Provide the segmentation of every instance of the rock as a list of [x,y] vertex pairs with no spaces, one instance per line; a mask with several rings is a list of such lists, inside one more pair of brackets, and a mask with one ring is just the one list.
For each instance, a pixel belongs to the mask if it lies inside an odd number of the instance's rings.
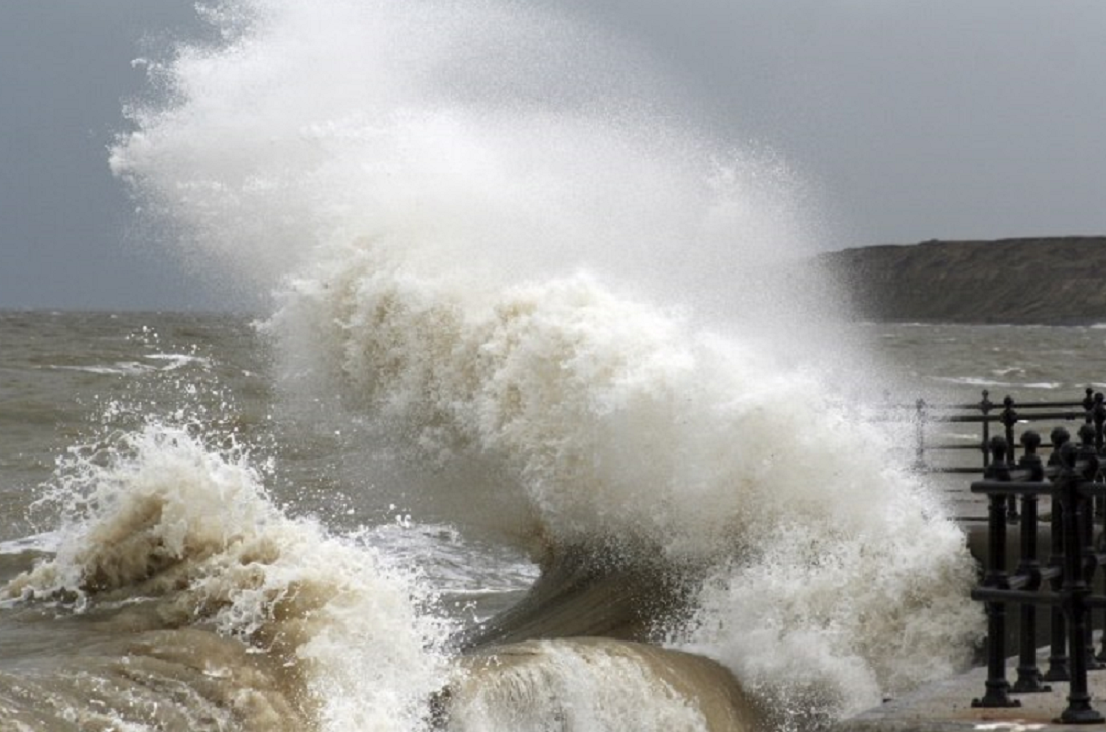
[[882,245],[849,249],[817,255],[819,264],[838,276],[849,292],[855,312],[862,319],[885,321],[1072,325],[1106,323],[1106,236],[1001,239],[990,241],[928,241],[913,245]]

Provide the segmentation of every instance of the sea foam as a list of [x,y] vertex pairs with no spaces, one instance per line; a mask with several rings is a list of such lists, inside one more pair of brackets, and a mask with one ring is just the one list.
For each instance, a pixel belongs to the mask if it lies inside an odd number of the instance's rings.
[[[462,460],[480,460],[488,483],[522,497],[549,543],[620,546],[705,573],[689,615],[661,630],[670,643],[720,659],[762,697],[790,699],[794,714],[840,714],[958,666],[978,633],[980,616],[966,597],[974,570],[960,533],[920,479],[889,466],[890,438],[826,397],[873,378],[867,359],[835,325],[834,283],[797,274],[815,269],[802,257],[817,249],[823,219],[807,181],[771,150],[704,137],[651,61],[631,44],[551,10],[488,1],[473,4],[242,0],[207,11],[222,41],[184,46],[149,70],[165,97],[130,109],[134,128],[113,147],[112,166],[193,262],[275,296],[276,311],[269,323],[291,389],[311,385],[342,393],[348,411],[334,418],[368,419],[415,463],[446,473]],[[480,490],[480,476],[451,490]]]
[[[146,603],[158,605],[152,627],[175,632],[213,627],[221,634],[251,646],[284,681],[285,700],[318,721],[320,730],[408,730],[420,728],[428,715],[429,698],[448,679],[446,657],[441,649],[451,626],[430,610],[433,597],[414,571],[390,563],[369,546],[333,536],[314,521],[287,518],[272,504],[245,455],[212,448],[185,428],[152,423],[139,432],[118,434],[92,452],[73,451],[70,462],[61,468],[49,500],[59,507],[62,518],[54,556],[1,588],[8,606],[39,600],[55,601],[79,613]],[[248,686],[228,702],[239,717],[250,714]],[[228,684],[250,676],[247,668],[227,670]]]

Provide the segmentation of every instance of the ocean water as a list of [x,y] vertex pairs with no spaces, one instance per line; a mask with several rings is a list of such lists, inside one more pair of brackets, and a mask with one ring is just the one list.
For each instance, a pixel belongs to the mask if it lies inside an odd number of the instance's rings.
[[[940,489],[846,443],[859,437],[879,442],[888,425],[864,424],[821,404],[816,416],[786,406],[792,377],[758,394],[765,377],[702,403],[687,383],[665,384],[690,370],[687,354],[669,365],[606,364],[621,375],[564,374],[534,415],[519,414],[542,390],[525,384],[536,364],[518,369],[497,405],[446,403],[422,382],[415,389],[429,404],[396,406],[393,385],[369,407],[361,388],[351,395],[304,392],[301,373],[279,376],[272,335],[255,317],[205,314],[7,312],[0,315],[0,444],[0,582],[0,716],[6,729],[504,729],[810,729],[964,665],[978,636],[982,614],[965,597],[974,572],[957,525],[943,516]],[[854,326],[887,364],[888,388],[906,382],[910,393],[970,401],[982,386],[1030,400],[1078,397],[1092,378],[1106,332],[1101,329],[872,324]],[[542,327],[534,343],[513,348],[556,348]],[[918,533],[939,544],[923,555],[914,548]],[[1059,353],[1068,369],[1050,367]]]
[[150,92],[126,104],[108,165],[135,197],[136,241],[250,303],[250,315],[11,312],[0,316],[0,728],[19,730],[575,730],[811,730],[967,665],[982,632],[982,611],[967,599],[976,570],[945,486],[912,472],[901,453],[912,425],[874,420],[886,396],[978,398],[980,388],[1078,392],[1099,377],[1104,330],[852,325],[834,282],[802,265],[832,225],[814,187],[772,150],[701,130],[685,98],[641,48],[552,6],[501,3],[232,0],[201,6],[210,34],[142,55]]

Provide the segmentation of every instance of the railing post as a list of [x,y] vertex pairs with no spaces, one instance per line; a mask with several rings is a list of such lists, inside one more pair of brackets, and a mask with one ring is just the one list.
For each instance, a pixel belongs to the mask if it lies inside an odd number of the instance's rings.
[[990,435],[990,422],[988,418],[990,410],[995,406],[989,399],[989,390],[982,390],[982,399],[979,405],[983,416],[982,429],[982,440],[980,446],[981,451],[983,455],[983,468],[986,469],[990,463],[989,445]]
[[924,399],[920,398],[916,401],[915,427],[916,433],[916,454],[915,458],[914,469],[919,472],[923,472],[926,468],[925,461],[925,446],[927,411],[927,406]]
[[[1068,442],[1062,446],[1060,456],[1062,471],[1059,477],[1059,494],[1063,509],[1063,522],[1065,553],[1063,586],[1061,592],[1069,622],[1069,646],[1071,657],[1071,678],[1068,698],[1069,704],[1060,717],[1060,722],[1081,724],[1102,722],[1106,719],[1091,706],[1087,683],[1088,653],[1086,640],[1088,628],[1086,599],[1092,593],[1086,579],[1084,536],[1085,516],[1087,512],[1087,501],[1078,488],[1083,478],[1076,470],[1076,461],[1086,453]],[[1092,451],[1091,455],[1092,475],[1097,471],[1097,460]]]
[[[1091,415],[1094,426],[1094,445],[1097,453],[1102,456],[1104,447],[1104,425],[1106,425],[1106,403],[1104,403],[1104,396],[1101,391],[1094,394],[1094,403],[1091,411]],[[1097,496],[1095,500],[1095,516],[1106,517],[1106,496]],[[1100,472],[1095,479],[1101,483],[1104,479]],[[1106,640],[1103,647],[1106,648]]]
[[[1020,610],[1019,662],[1017,668],[1017,679],[1013,687],[1014,693],[1026,693],[1051,691],[1051,687],[1043,684],[1042,674],[1037,665],[1036,642],[1036,623],[1037,607],[1032,603],[1021,603]],[[1041,585],[1041,568],[1037,557],[1038,529],[1038,494],[1025,494],[1022,498],[1022,507],[1020,533],[1020,557],[1016,574],[1032,578],[1024,588],[1029,591],[1037,591]],[[1020,435],[1024,453],[1018,463],[1020,467],[1030,471],[1029,481],[1044,481],[1044,468],[1037,450],[1042,440],[1037,432],[1029,430]]]
[[[1012,707],[1021,706],[1020,701],[1009,698],[1010,685],[1006,678],[1006,654],[1005,650],[1006,616],[1006,603],[1000,600],[986,600],[985,605],[988,626],[987,647],[988,674],[985,683],[985,696],[972,701],[972,707]],[[988,559],[983,585],[991,589],[1010,589],[1006,569],[1006,512],[1004,496],[999,493],[991,493],[989,499]],[[1005,460],[1008,445],[1003,437],[995,436],[990,442],[992,461],[985,474],[985,478],[998,479],[1010,476]]]
[[[1061,606],[1054,605],[1051,610],[1050,618],[1051,622],[1049,668],[1043,679],[1050,681],[1067,681],[1071,679],[1070,660],[1067,650],[1067,624],[1065,612]],[[1050,525],[1051,541],[1049,566],[1059,570],[1049,582],[1051,591],[1055,594],[1059,594],[1063,586],[1062,569],[1065,565],[1063,533],[1063,506],[1058,496],[1058,492],[1054,492],[1051,504],[1051,518]],[[1061,464],[1060,459],[1061,450],[1070,440],[1070,433],[1064,427],[1055,427],[1050,434],[1052,453],[1048,462],[1049,466],[1057,466]]]
[[[1004,461],[1008,464],[1014,464],[1014,446],[1015,442],[1014,427],[1018,419],[1017,413],[1014,409],[1014,399],[1008,395],[1003,400],[1004,408],[1001,414],[1001,419],[1005,429],[1005,439],[1007,451]],[[1015,495],[1009,495],[1007,505],[1007,520],[1011,523],[1016,523],[1019,517]]]
[[[1085,582],[1088,588],[1088,593],[1093,592],[1093,584],[1098,565],[1093,539],[1095,518],[1094,511],[1095,500],[1091,497],[1080,495],[1079,499],[1085,508],[1079,528],[1082,551],[1082,563]],[[1098,471],[1097,451],[1094,445],[1095,429],[1092,424],[1086,423],[1079,428],[1080,444],[1078,458],[1094,466],[1083,478],[1088,481],[1094,481]],[[1099,670],[1106,666],[1097,656],[1094,649],[1092,611],[1088,609],[1088,620],[1086,630],[1086,645],[1088,649],[1088,669]]]
[[1095,429],[1095,440],[1094,442],[1096,450],[1101,453],[1106,443],[1106,435],[1104,435],[1104,425],[1106,425],[1106,398],[1102,392],[1097,392],[1094,396],[1094,405],[1092,409],[1092,418]]

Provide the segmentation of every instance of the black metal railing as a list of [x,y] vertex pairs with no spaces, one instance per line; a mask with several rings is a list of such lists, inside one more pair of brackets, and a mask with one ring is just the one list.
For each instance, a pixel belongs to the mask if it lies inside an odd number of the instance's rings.
[[[909,421],[914,425],[914,454],[913,469],[921,473],[977,474],[986,470],[991,461],[990,440],[993,434],[1004,435],[1007,447],[1005,463],[1012,464],[1018,460],[1019,432],[1029,429],[1035,423],[1060,421],[1081,422],[1095,426],[1094,445],[1101,452],[1106,444],[1106,397],[1088,386],[1082,400],[1031,402],[1017,402],[1009,394],[999,403],[991,401],[989,391],[983,390],[980,402],[940,403],[918,399],[912,404],[888,404],[881,412],[880,420]],[[978,441],[935,441],[934,431],[947,424],[978,424],[980,431]],[[981,453],[982,460],[972,465],[948,457],[952,451]],[[1007,520],[1016,524],[1019,518],[1016,496],[1010,496],[1006,504]],[[1096,502],[1096,514],[1106,514],[1106,497]]]
[[[1101,450],[1105,442],[1106,404],[1103,394],[1087,386],[1083,399],[1067,401],[1018,402],[1008,394],[999,404],[990,400],[990,392],[984,389],[979,402],[950,403],[930,402],[920,398],[911,404],[888,404],[882,411],[883,417],[900,421],[909,420],[915,426],[915,468],[923,472],[977,474],[988,466],[990,459],[989,443],[992,432],[1004,434],[1008,445],[1007,463],[1016,461],[1018,426],[1047,421],[1085,422],[1096,426],[1095,446]],[[933,442],[933,429],[941,424],[980,424],[980,440],[971,442]],[[981,454],[981,462],[978,466],[958,465],[938,465],[932,458],[933,454],[948,451],[972,451]]]
[[[1072,443],[1069,432],[1060,426],[1051,432],[1052,454],[1046,466],[1038,452],[1042,438],[1032,429],[1021,434],[1022,456],[1014,463],[1013,451],[1006,435],[993,436],[988,442],[989,454],[983,480],[971,483],[971,491],[988,497],[988,554],[982,581],[972,592],[972,599],[984,602],[987,616],[987,676],[984,696],[972,702],[977,707],[1008,707],[1021,705],[1009,695],[1049,690],[1044,681],[1069,681],[1068,705],[1058,718],[1063,724],[1106,723],[1106,718],[1091,706],[1087,680],[1087,671],[1105,667],[1106,641],[1101,654],[1094,653],[1090,615],[1093,608],[1106,608],[1106,596],[1093,594],[1094,581],[1099,567],[1106,566],[1106,555],[1096,549],[1093,501],[1106,495],[1106,484],[1102,484],[1102,425],[1094,417],[1079,428],[1079,445]],[[1012,687],[1006,677],[1006,605],[1019,605],[1020,623],[1017,678]],[[1037,666],[1036,617],[1038,606],[1051,607],[1051,642],[1048,670],[1043,674]],[[1021,501],[1019,555],[1015,570],[1008,572],[1007,543],[1008,501]],[[1038,558],[1038,500],[1042,495],[1052,498],[1050,555],[1044,564]],[[1103,403],[1099,394],[1087,409],[1088,414]]]

